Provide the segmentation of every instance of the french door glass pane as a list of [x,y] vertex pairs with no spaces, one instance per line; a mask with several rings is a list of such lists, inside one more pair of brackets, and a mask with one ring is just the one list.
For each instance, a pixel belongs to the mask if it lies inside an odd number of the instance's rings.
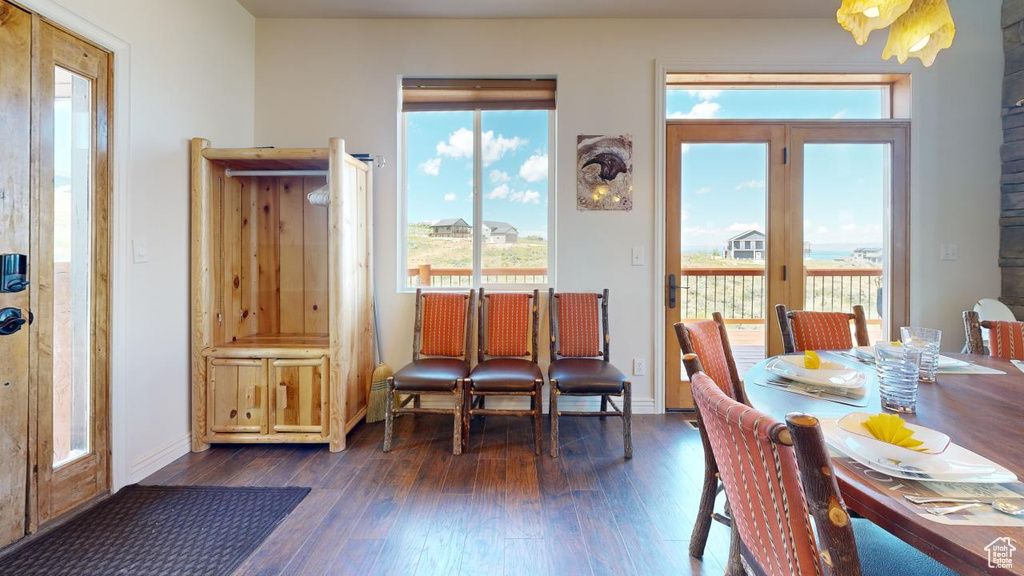
[[678,295],[681,321],[690,322],[711,318],[714,312],[720,312],[725,320],[741,377],[752,366],[765,357],[766,304],[765,264],[767,253],[766,223],[768,156],[768,145],[764,143],[695,143],[683,145],[681,172],[681,266]]
[[889,204],[891,175],[891,149],[889,144],[870,143],[866,144],[831,143],[827,144],[806,144],[804,150],[804,232],[805,310],[851,312],[854,305],[863,305],[868,321],[868,330],[872,342],[885,338],[884,331],[886,312],[885,301],[888,261],[888,241],[886,208]]
[[548,156],[549,112],[545,110],[524,110],[520,111],[481,111],[483,227],[481,231],[482,251],[482,284],[543,284],[547,282],[548,246]]
[[53,451],[55,467],[89,453],[90,409],[90,301],[92,161],[92,90],[91,81],[57,66],[55,70],[54,135],[53,265]]
[[471,110],[448,112],[406,112],[406,235],[407,273],[406,286],[472,286],[474,205],[473,201],[474,159],[474,114]]

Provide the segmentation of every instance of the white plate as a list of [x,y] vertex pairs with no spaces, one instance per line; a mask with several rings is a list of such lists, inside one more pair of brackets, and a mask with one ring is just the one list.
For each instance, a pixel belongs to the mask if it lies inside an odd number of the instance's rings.
[[[970,365],[970,363],[962,360],[940,355],[938,359],[937,368],[941,369],[962,367]],[[874,360],[874,348],[871,346],[859,346],[854,349],[858,355],[869,359]]]
[[952,442],[943,454],[930,457],[922,466],[911,467],[907,465],[899,466],[870,451],[858,443],[860,439],[839,427],[837,419],[820,419],[821,427],[827,443],[842,454],[875,471],[897,478],[920,481],[974,483],[1001,483],[1014,482],[1018,479],[1013,472],[991,461]]
[[865,374],[858,370],[848,368],[840,364],[823,360],[821,364],[822,368],[814,370],[805,368],[803,364],[803,355],[797,356],[779,356],[769,362],[764,369],[771,373],[798,382],[815,386],[850,389],[862,387],[866,380]]

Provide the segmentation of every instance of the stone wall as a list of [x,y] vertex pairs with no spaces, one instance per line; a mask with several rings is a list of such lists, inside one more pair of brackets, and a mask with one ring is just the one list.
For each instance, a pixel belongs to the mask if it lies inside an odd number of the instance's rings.
[[1002,149],[1002,194],[1000,226],[1000,265],[1002,269],[1002,300],[1012,308],[1018,319],[1024,319],[1024,107],[1016,104],[1024,99],[1024,0],[1003,0],[1002,23],[1004,35],[1005,69],[1002,110],[1004,133],[1004,143]]

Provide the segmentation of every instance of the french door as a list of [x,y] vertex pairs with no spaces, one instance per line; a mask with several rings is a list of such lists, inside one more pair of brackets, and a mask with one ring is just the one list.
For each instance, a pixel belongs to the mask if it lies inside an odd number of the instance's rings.
[[722,315],[741,377],[750,366],[784,349],[774,307],[781,303],[791,310],[851,311],[854,305],[864,306],[872,338],[880,340],[907,321],[909,222],[909,124],[901,121],[849,122],[670,121],[666,135],[666,272],[665,285],[666,409],[692,409],[689,385],[682,367],[673,324],[710,319],[716,311]]
[[110,54],[23,10],[0,0],[0,142],[0,200],[3,204],[0,250],[4,273],[0,280],[0,381],[0,408],[3,414],[0,435],[0,546],[5,545],[84,503],[109,491],[108,329],[109,307],[109,184],[108,139]]

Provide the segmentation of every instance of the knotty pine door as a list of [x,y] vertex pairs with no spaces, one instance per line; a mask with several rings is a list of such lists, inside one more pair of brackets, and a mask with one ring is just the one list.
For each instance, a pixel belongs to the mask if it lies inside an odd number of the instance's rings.
[[27,286],[4,277],[0,299],[0,408],[0,544],[5,545],[91,500],[109,493],[109,232],[110,192],[108,149],[110,54],[7,2],[0,1],[0,254],[24,255]]

